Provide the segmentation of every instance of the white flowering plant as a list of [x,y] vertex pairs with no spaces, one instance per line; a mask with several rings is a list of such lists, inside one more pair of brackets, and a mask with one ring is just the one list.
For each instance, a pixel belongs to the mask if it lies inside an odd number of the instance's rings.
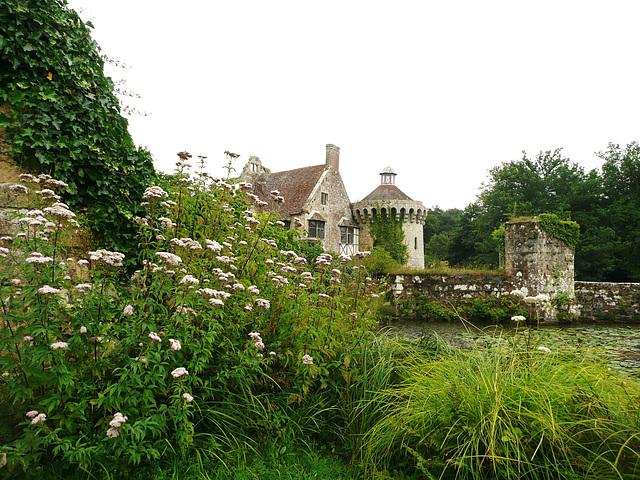
[[[24,223],[24,234],[4,241],[7,256],[0,260],[16,267],[0,269],[2,322],[0,329],[0,370],[0,402],[17,427],[0,451],[7,452],[7,467],[32,472],[45,455],[71,467],[91,468],[98,458],[124,459],[126,464],[149,462],[162,456],[167,444],[183,454],[198,446],[201,434],[214,435],[223,446],[229,430],[237,431],[251,442],[257,436],[265,439],[276,432],[263,428],[265,412],[236,408],[246,395],[270,397],[269,403],[284,401],[283,405],[302,405],[328,389],[341,396],[345,378],[358,378],[351,365],[362,346],[361,337],[377,324],[370,310],[376,287],[362,266],[362,258],[336,258],[296,240],[297,232],[277,223],[278,216],[233,183],[204,176],[191,180],[183,170],[157,188],[147,190],[146,216],[134,221],[140,231],[139,270],[130,273],[121,253],[98,248],[72,258],[57,225],[46,227],[51,212],[38,196],[38,212],[25,218],[43,218],[34,224]],[[229,402],[236,402],[226,416],[203,422]],[[24,413],[35,409],[47,417],[34,425]],[[221,425],[205,432],[204,425]]]

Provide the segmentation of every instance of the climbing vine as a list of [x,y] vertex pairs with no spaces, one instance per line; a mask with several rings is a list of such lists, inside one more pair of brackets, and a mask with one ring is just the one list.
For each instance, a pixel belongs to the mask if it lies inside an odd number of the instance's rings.
[[568,221],[562,220],[556,215],[547,213],[538,215],[538,219],[542,228],[549,234],[557,239],[561,240],[574,249],[579,239],[580,232],[580,228],[579,224],[573,221]]
[[373,246],[382,248],[387,251],[394,260],[401,264],[405,263],[407,259],[407,247],[404,243],[404,233],[402,227],[402,218],[396,221],[392,216],[388,216],[385,209],[380,209],[378,205],[378,211],[383,212],[375,216],[370,223],[370,231],[373,241]]
[[152,183],[155,176],[151,153],[135,146],[128,132],[128,122],[120,113],[120,104],[114,93],[114,84],[104,73],[99,48],[90,35],[91,24],[83,22],[75,11],[68,8],[66,0],[5,0],[0,11],[0,102],[11,109],[8,115],[0,114],[0,128],[5,128],[10,152],[17,164],[36,172],[49,174],[69,185],[66,202],[77,211],[85,211],[101,243],[116,249],[134,244],[135,229],[132,218],[143,213],[140,206],[144,187]]

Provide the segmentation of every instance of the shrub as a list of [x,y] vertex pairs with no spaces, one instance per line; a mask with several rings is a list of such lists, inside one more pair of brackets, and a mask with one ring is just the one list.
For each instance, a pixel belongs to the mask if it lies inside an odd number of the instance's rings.
[[[188,182],[188,154],[181,153],[179,174],[144,192],[146,215],[137,219],[141,241],[138,253],[142,268],[129,279],[123,276],[123,253],[104,250],[89,252],[88,259],[69,258],[60,238],[63,224],[73,221],[73,213],[65,206],[35,193],[45,178],[22,177],[31,185],[27,195],[43,203],[26,214],[21,235],[4,238],[0,261],[16,264],[16,270],[1,269],[0,394],[4,429],[0,431],[0,454],[6,454],[6,470],[32,475],[41,464],[53,461],[60,471],[92,470],[106,464],[121,477],[133,466],[174,455],[185,456],[194,450],[214,458],[239,448],[258,450],[275,438],[295,438],[301,435],[329,436],[337,408],[322,405],[328,396],[338,396],[340,384],[349,372],[362,346],[362,337],[376,325],[369,310],[375,307],[375,286],[362,265],[362,257],[334,259],[324,252],[311,264],[294,250],[300,244],[277,222],[277,215],[251,204],[236,185],[214,181],[203,174]],[[13,189],[18,192],[26,190],[21,184]]]

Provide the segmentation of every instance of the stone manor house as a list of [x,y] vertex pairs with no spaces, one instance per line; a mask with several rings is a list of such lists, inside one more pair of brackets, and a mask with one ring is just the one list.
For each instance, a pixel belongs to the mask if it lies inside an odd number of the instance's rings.
[[[336,253],[351,255],[360,250],[368,250],[373,246],[369,228],[370,220],[380,215],[402,219],[408,256],[407,266],[422,269],[424,265],[423,225],[428,211],[420,201],[414,201],[395,185],[396,172],[388,166],[380,173],[382,183],[362,200],[352,205],[339,172],[339,158],[340,148],[332,144],[327,144],[325,163],[281,172],[272,172],[263,166],[258,156],[251,156],[240,175],[240,180],[252,184],[253,193],[269,204],[266,208],[279,212],[287,229],[298,220],[306,230],[307,238],[321,241],[325,250]],[[285,200],[282,204],[274,202],[270,194],[276,189]]]

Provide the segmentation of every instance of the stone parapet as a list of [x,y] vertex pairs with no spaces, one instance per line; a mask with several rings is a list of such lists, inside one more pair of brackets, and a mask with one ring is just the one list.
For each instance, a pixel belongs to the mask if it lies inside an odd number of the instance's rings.
[[390,199],[390,200],[361,201],[353,204],[352,208],[356,222],[360,224],[367,224],[375,216],[383,214],[391,216],[395,219],[402,217],[404,223],[416,223],[424,225],[428,211],[420,201]]

